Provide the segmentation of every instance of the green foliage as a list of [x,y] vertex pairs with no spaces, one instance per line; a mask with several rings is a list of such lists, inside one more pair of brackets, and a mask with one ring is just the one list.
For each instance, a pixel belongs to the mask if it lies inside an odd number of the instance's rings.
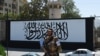
[[[23,20],[27,19],[25,20],[30,19],[38,19],[42,18],[40,19],[44,18],[42,19],[46,18],[45,19],[49,18],[49,9],[47,5],[47,0],[32,0],[31,2],[22,6],[21,9],[22,10],[20,15],[19,16],[20,19],[25,19]],[[77,17],[75,18],[82,17],[79,15],[79,11],[76,7],[73,0],[62,0],[63,3],[61,4],[64,6],[62,6],[64,13],[63,12],[61,16],[63,17],[61,18],[73,18]]]
[[17,20],[19,17],[19,15],[11,13],[6,14],[2,15],[4,14],[0,14],[0,20],[8,20],[6,19],[13,20]]
[[4,15],[2,14],[0,14],[0,20],[5,20]]
[[5,56],[6,56],[5,50],[3,46],[1,44],[0,47],[0,55]]
[[20,14],[20,18],[25,19],[37,19],[44,18],[48,18],[48,13],[49,15],[48,10],[48,9],[46,5],[47,1],[45,0],[31,0],[33,1],[29,3],[24,5],[22,9],[21,16]]
[[80,18],[81,16],[74,12],[72,13],[62,13],[61,17],[64,18]]
[[[32,19],[41,19],[39,18],[44,19],[48,19],[49,17],[49,9],[47,5],[47,1],[49,0],[32,0],[32,1],[26,4],[25,4],[21,7],[20,8],[21,10],[19,15],[11,13],[8,13],[8,18],[12,20],[24,20],[22,19],[26,20],[29,19],[27,20]],[[62,2],[62,8],[64,12],[61,14],[62,19],[63,18],[77,18],[80,17],[78,18],[82,17],[79,15],[79,11],[76,7],[73,0],[61,0]],[[3,15],[0,15],[0,19],[6,20],[7,18],[7,14]]]
[[73,0],[64,0],[62,1],[63,3],[63,7],[62,7],[64,11],[64,14],[63,12],[61,16],[63,17],[61,18],[75,18],[76,17],[77,18],[82,16],[79,15],[79,11],[76,7]]

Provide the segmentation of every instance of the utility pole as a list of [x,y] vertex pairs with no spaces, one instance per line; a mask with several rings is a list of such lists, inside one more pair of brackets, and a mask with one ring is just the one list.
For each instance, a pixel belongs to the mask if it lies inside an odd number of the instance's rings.
[[[6,30],[6,36],[7,40],[6,38],[7,42],[6,45],[7,43],[7,56],[8,56],[8,38],[7,34],[8,30]],[[7,8],[7,17],[6,22],[8,22],[8,16],[9,18],[8,13],[8,6]],[[7,27],[6,26],[6,28],[7,28]]]

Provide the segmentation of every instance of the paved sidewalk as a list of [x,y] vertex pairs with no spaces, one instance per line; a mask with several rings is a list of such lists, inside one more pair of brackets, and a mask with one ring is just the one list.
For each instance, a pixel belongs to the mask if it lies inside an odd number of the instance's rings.
[[[44,52],[28,52],[16,51],[8,51],[8,55],[6,56],[22,56],[28,54],[36,55],[41,56],[43,56]],[[60,53],[60,56],[65,56],[65,54],[64,53]]]
[[[26,54],[34,54],[39,56],[43,56],[44,52],[40,49],[28,49],[16,48],[9,48],[6,50],[6,54],[7,53],[9,54],[7,56],[22,56]],[[65,53],[69,51],[67,50],[63,50],[62,54],[61,52],[60,55],[61,56],[65,56]],[[7,50],[8,50],[8,51],[7,52]],[[15,55],[15,54],[16,54],[17,55]]]
[[[37,56],[43,56],[44,52],[40,49],[28,49],[16,48],[9,48],[6,50],[6,54],[7,53],[9,54],[6,56],[22,56],[28,54],[33,54]],[[61,56],[65,56],[65,53],[70,51],[66,50],[63,50],[62,54],[61,52],[60,55]],[[100,50],[96,50],[95,56],[100,56]],[[7,50],[8,50],[9,51],[7,51]]]
[[[17,51],[30,52],[44,52],[40,49],[31,49],[19,48],[8,48],[8,51]],[[63,50],[62,53],[65,53],[70,51],[72,50]]]

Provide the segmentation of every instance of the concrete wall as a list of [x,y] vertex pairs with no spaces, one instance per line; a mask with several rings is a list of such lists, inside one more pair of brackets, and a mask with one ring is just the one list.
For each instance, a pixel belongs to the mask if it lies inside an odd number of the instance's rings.
[[0,20],[0,41],[4,41],[6,38],[6,22],[4,20]]
[[97,43],[96,43],[98,48],[100,48],[100,37],[97,38]]
[[48,1],[48,5],[47,3],[49,10],[49,19],[52,19],[61,18],[61,3],[58,1]]
[[49,9],[49,17],[50,19],[57,18],[61,18],[61,9],[53,8],[55,9],[50,8],[52,9]]

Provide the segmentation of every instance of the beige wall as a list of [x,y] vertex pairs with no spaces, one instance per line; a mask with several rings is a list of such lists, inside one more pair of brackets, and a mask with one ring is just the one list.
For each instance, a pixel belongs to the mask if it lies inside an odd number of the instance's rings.
[[48,5],[47,3],[49,10],[49,19],[51,19],[56,18],[54,19],[58,18],[61,18],[61,3],[58,1],[48,1]]
[[49,18],[61,18],[61,9],[57,9],[56,8],[52,9],[49,9]]

